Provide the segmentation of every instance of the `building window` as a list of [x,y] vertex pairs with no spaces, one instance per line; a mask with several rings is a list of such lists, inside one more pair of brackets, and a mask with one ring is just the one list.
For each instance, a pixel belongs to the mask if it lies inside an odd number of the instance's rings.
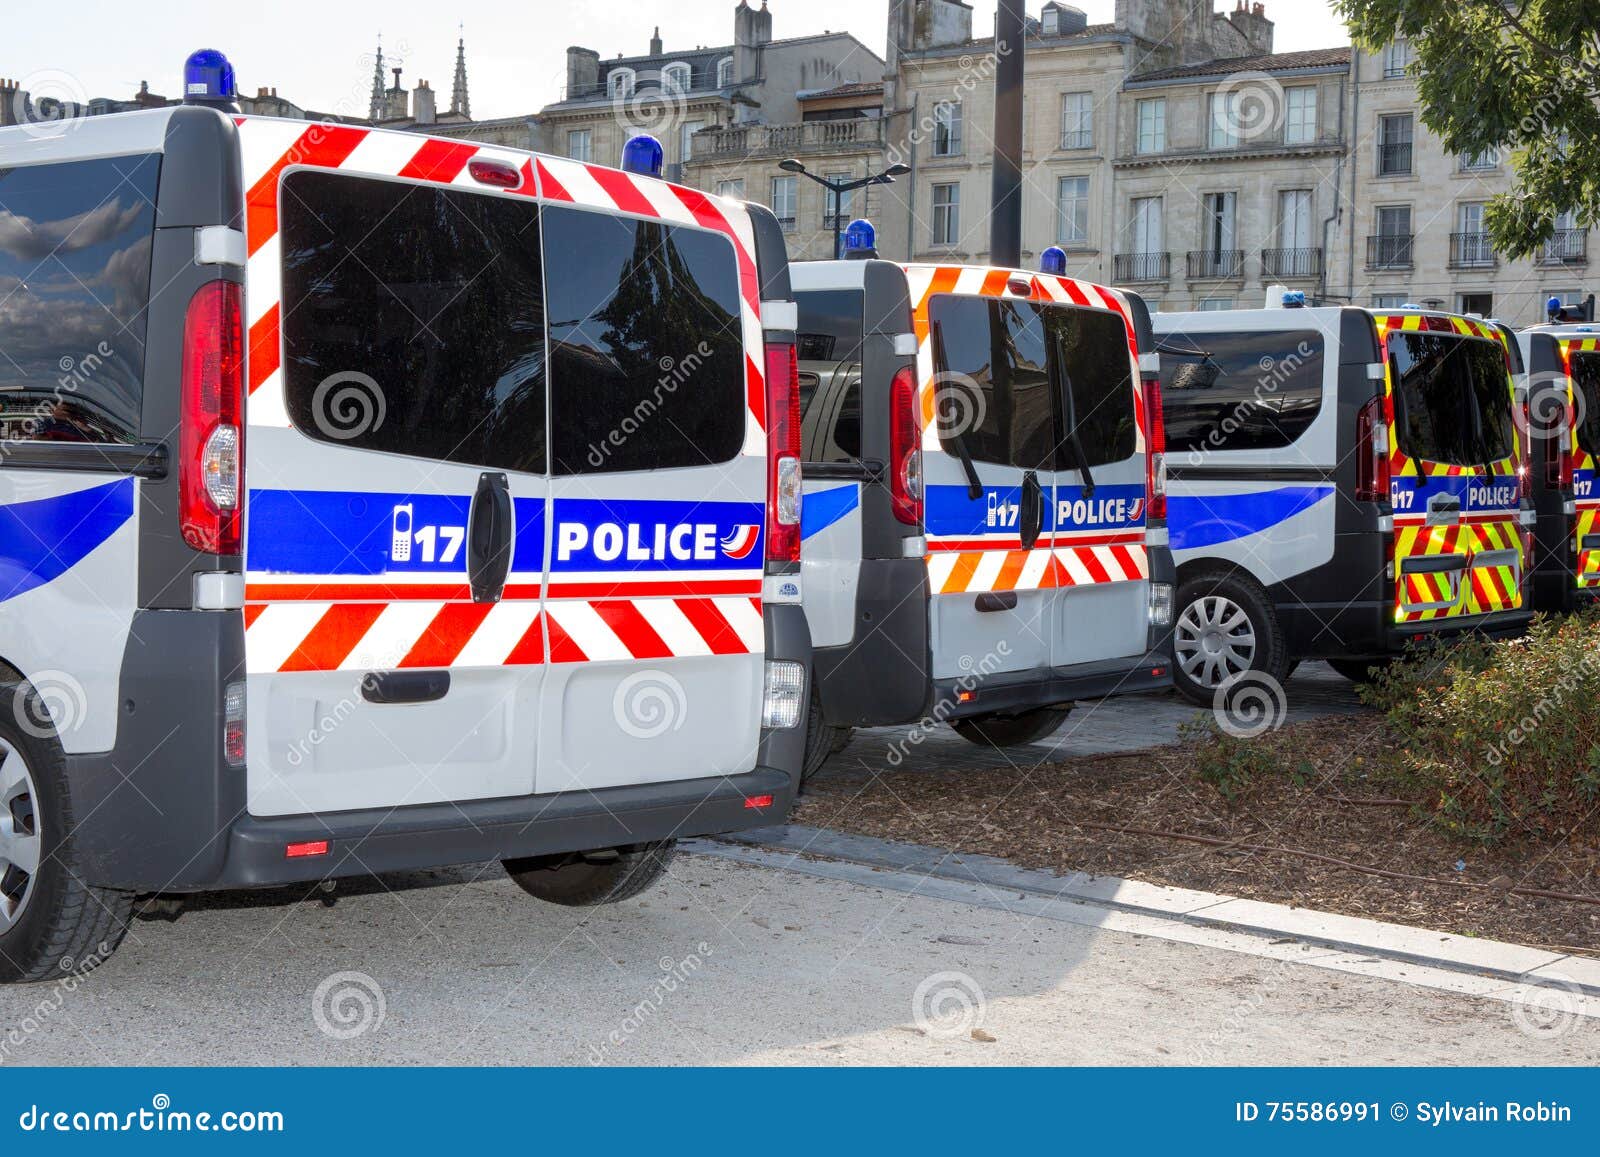
[[1377,233],[1369,238],[1369,267],[1376,269],[1409,269],[1412,265],[1412,211],[1409,205],[1376,207]]
[[1063,96],[1062,117],[1062,149],[1087,149],[1093,147],[1093,117],[1092,94],[1087,92],[1067,93]]
[[1540,258],[1540,265],[1578,265],[1586,263],[1586,230],[1578,227],[1575,213],[1568,211],[1557,215],[1553,233],[1546,242]]
[[1395,309],[1402,308],[1410,303],[1409,295],[1404,293],[1398,294],[1383,294],[1375,295],[1372,300],[1373,307],[1377,309]]
[[685,121],[680,128],[680,162],[689,162],[692,158],[692,135],[705,127],[704,121]]
[[633,70],[625,68],[619,68],[611,71],[608,78],[609,96],[614,100],[624,100],[630,97],[635,89],[636,76]]
[[1412,172],[1413,132],[1413,119],[1411,113],[1382,115],[1379,120],[1378,149],[1378,173],[1383,176],[1408,174]]
[[[848,222],[852,215],[853,189],[837,193],[837,215],[843,222]],[[826,227],[830,227],[834,224],[836,194],[829,190],[823,190],[824,202],[823,220]],[[850,181],[854,175],[848,172],[829,172],[824,174],[825,178],[831,182],[840,183]]]
[[1317,139],[1317,90],[1313,85],[1285,89],[1285,107],[1284,142],[1290,144],[1311,143]]
[[1213,93],[1208,98],[1210,110],[1208,140],[1211,149],[1231,149],[1239,146],[1240,107],[1241,95],[1238,91]]
[[944,183],[932,185],[932,243],[936,245],[955,245],[959,236],[960,186],[956,183]]
[[716,183],[715,191],[718,196],[736,200],[745,200],[745,181],[741,178],[721,180]]
[[1164,152],[1166,147],[1165,126],[1166,103],[1164,97],[1138,101],[1136,106],[1137,126],[1136,151],[1140,154],[1152,154]]
[[784,229],[794,229],[797,217],[797,186],[798,178],[794,176],[779,176],[771,179],[771,200],[770,207]]
[[1057,240],[1063,244],[1084,245],[1088,240],[1088,217],[1089,179],[1085,177],[1063,177],[1058,180],[1058,219]]
[[1398,37],[1386,47],[1383,57],[1384,76],[1388,79],[1393,79],[1405,77],[1414,59],[1414,53],[1410,42],[1403,37]]
[[1494,315],[1494,300],[1492,292],[1470,292],[1457,294],[1456,301],[1456,312],[1463,314],[1471,314],[1486,318]]
[[1484,202],[1463,202],[1457,205],[1457,224],[1456,231],[1451,240],[1451,265],[1458,268],[1475,268],[1492,267],[1495,263],[1495,256],[1484,226],[1484,213],[1486,206]]
[[586,129],[567,131],[567,156],[574,160],[587,163],[592,162],[592,135],[590,130]]
[[1479,153],[1471,155],[1462,154],[1459,159],[1459,170],[1463,173],[1493,171],[1499,167],[1500,157],[1498,148],[1491,147]]
[[692,70],[689,64],[681,62],[675,62],[665,66],[661,71],[661,89],[670,92],[687,92],[691,88]]
[[1273,277],[1305,278],[1317,276],[1320,272],[1321,249],[1313,247],[1313,194],[1311,190],[1284,190],[1279,192],[1276,237],[1278,249],[1265,254],[1265,273]]
[[1197,307],[1198,311],[1207,312],[1225,311],[1233,308],[1233,298],[1225,296],[1208,296],[1199,300]]
[[734,59],[730,56],[717,61],[717,88],[729,88],[733,83],[733,75]]
[[933,155],[941,157],[958,156],[962,151],[962,111],[960,103],[947,103],[938,104],[934,110],[934,126]]

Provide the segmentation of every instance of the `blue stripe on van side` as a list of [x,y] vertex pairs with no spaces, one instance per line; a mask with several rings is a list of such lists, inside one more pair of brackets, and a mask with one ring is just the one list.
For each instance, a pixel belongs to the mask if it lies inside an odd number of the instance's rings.
[[1308,484],[1245,493],[1218,495],[1168,495],[1168,520],[1171,548],[1175,550],[1196,549],[1234,540],[1269,529],[1331,497],[1335,491],[1335,486]]
[[0,506],[0,601],[6,601],[50,582],[64,574],[112,536],[133,514],[134,478],[122,478],[106,484],[63,495]]
[[850,483],[845,485],[827,490],[806,493],[803,498],[801,517],[802,539],[810,538],[831,526],[860,506],[860,488],[858,484]]

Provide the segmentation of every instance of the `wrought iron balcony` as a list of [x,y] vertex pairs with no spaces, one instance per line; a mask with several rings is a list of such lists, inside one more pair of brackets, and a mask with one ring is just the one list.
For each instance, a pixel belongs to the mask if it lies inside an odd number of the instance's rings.
[[1450,234],[1449,268],[1454,269],[1493,269],[1497,264],[1497,257],[1492,247],[1487,233],[1480,231],[1470,232],[1458,232]]
[[1313,279],[1321,276],[1323,268],[1323,251],[1320,247],[1310,248],[1275,248],[1262,250],[1262,264],[1264,274],[1269,277],[1285,279]]
[[1193,280],[1227,280],[1243,278],[1244,272],[1244,250],[1233,249],[1214,251],[1190,251],[1187,256],[1188,277]]
[[1373,270],[1410,270],[1413,266],[1414,235],[1410,233],[1368,235],[1367,268]]
[[1146,282],[1166,282],[1170,276],[1170,253],[1141,252],[1137,253],[1122,253],[1113,255],[1113,281],[1118,284],[1128,284]]

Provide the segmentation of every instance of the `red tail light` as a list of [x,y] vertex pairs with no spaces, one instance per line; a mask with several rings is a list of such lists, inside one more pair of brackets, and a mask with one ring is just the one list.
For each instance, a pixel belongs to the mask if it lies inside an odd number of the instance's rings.
[[768,490],[766,555],[769,561],[799,561],[801,549],[801,429],[797,356],[795,345],[768,343],[766,351]]
[[222,555],[240,553],[240,517],[243,495],[243,341],[240,285],[216,280],[196,291],[187,308],[181,378],[179,446],[179,514],[181,533],[186,543],[196,550]]
[[1382,397],[1373,397],[1358,412],[1356,441],[1357,451],[1357,476],[1356,497],[1358,501],[1382,502],[1390,500],[1390,480],[1389,433],[1387,423],[1383,420]]
[[1167,513],[1167,484],[1165,460],[1166,444],[1160,382],[1158,377],[1150,376],[1142,380],[1143,399],[1146,419],[1147,451],[1147,521],[1165,521]]
[[905,366],[896,373],[891,383],[890,400],[890,487],[893,512],[898,521],[906,525],[920,526],[923,518],[923,487],[920,425],[918,419],[915,376],[911,367]]
[[469,176],[480,183],[500,188],[517,189],[522,185],[523,178],[516,168],[506,162],[486,159],[473,159],[468,164]]

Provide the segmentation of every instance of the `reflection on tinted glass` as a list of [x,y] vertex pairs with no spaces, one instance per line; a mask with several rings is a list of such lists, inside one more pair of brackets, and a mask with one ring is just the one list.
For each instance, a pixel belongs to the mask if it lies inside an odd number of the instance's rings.
[[138,437],[159,157],[142,155],[0,170],[0,433],[6,439],[128,443]]
[[707,231],[565,208],[546,208],[545,230],[551,357],[552,471],[561,474],[698,466],[729,461],[743,448],[745,372],[736,259],[727,238]]
[[1185,332],[1163,335],[1160,346],[1163,409],[1168,445],[1177,450],[1281,448],[1292,444],[1310,428],[1321,407],[1325,347],[1322,336],[1314,330],[1262,332]]
[[1572,381],[1577,395],[1575,399],[1579,421],[1577,432],[1579,448],[1585,453],[1600,456],[1600,353],[1574,353],[1571,358]]
[[814,290],[795,293],[798,309],[797,345],[800,358],[803,459],[810,462],[831,463],[858,461],[861,455],[860,361],[864,336],[863,315],[865,294],[859,290]]
[[303,170],[286,178],[281,199],[284,367],[288,409],[295,426],[311,437],[355,447],[518,471],[543,472],[545,347],[536,207],[520,200]]
[[1498,342],[1429,333],[1390,333],[1388,345],[1394,375],[1399,447],[1407,455],[1427,461],[1466,466],[1494,463],[1511,455],[1515,443],[1505,353]]
[[[1124,322],[1116,314],[1029,302],[939,295],[930,304],[930,320],[935,328],[941,378],[937,405],[941,442],[949,453],[958,454],[961,439],[973,459],[1029,469],[1064,469],[1121,461],[1135,453],[1135,422],[1131,370]],[[1079,463],[1068,438],[1067,416],[1076,416],[1077,432],[1087,463]],[[1052,373],[1059,374],[1059,394],[1051,387]]]
[[826,361],[833,362],[858,358],[863,336],[864,292],[857,290],[816,290],[795,293],[798,309],[797,354],[801,361]]

